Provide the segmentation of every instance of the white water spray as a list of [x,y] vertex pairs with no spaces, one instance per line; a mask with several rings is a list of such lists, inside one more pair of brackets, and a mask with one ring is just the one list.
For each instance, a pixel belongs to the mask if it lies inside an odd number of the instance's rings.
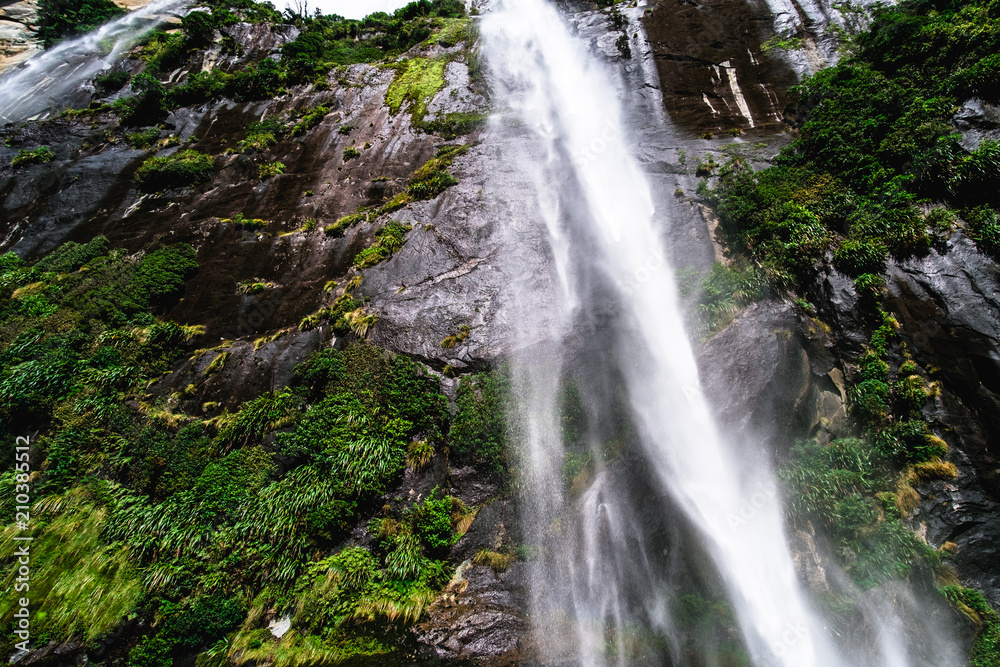
[[[623,482],[603,467],[575,506],[577,530],[562,525],[558,512],[569,505],[558,476],[563,458],[556,390],[568,356],[560,336],[588,309],[608,308],[593,302],[598,294],[615,306],[608,347],[642,445],[643,467],[670,498],[642,498],[647,502],[680,507],[694,526],[723,583],[753,664],[793,667],[835,667],[844,663],[801,591],[787,546],[782,511],[766,455],[734,449],[718,434],[700,386],[697,368],[679,309],[675,287],[654,222],[654,208],[647,182],[629,151],[616,94],[601,66],[571,34],[557,12],[544,0],[502,0],[481,26],[498,96],[543,148],[544,162],[524,167],[538,169],[536,196],[561,216],[561,226],[544,215],[551,237],[556,274],[564,292],[549,319],[559,325],[547,332],[555,347],[515,362],[512,377],[519,421],[515,427],[529,463],[526,539],[540,542],[560,531],[571,533],[534,573],[532,607],[538,641],[550,661],[572,658],[583,665],[630,664],[626,642],[639,610],[644,625],[665,636],[671,633],[669,581],[653,567],[639,525],[634,525]],[[739,511],[749,503],[755,508],[752,518],[742,518]],[[553,190],[560,190],[560,207],[551,204]],[[565,596],[561,612],[552,610],[560,596]],[[566,626],[574,626],[575,637],[565,636]]]
[[0,90],[4,91],[0,104],[0,124],[51,117],[66,107],[84,84],[96,75],[110,68],[124,52],[135,46],[138,40],[163,23],[169,15],[181,12],[191,0],[159,0],[147,6],[120,17],[83,36],[65,41],[31,58],[0,76]]

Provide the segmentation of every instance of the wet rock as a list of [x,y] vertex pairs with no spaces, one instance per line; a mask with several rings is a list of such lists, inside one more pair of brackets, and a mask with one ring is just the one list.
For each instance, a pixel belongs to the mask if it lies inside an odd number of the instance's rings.
[[674,122],[695,132],[727,132],[735,128],[745,131],[757,128],[774,129],[782,127],[782,113],[787,88],[797,82],[796,74],[788,65],[763,53],[760,46],[770,33],[771,15],[766,9],[737,0],[710,0],[696,3],[679,0],[663,0],[645,14],[643,21],[661,82],[663,104]]
[[751,305],[729,325],[710,339],[699,353],[699,363],[705,388],[717,410],[721,431],[740,444],[748,457],[756,451],[765,451],[779,459],[796,440],[806,437],[830,438],[847,430],[847,421],[841,376],[830,355],[831,341],[817,323],[803,315],[787,302],[769,301]]
[[426,620],[414,627],[413,631],[425,656],[447,660],[472,660],[481,665],[496,665],[521,664],[527,625],[522,615],[525,584],[522,564],[514,564],[504,573],[498,574],[488,567],[475,565],[466,560],[458,568],[455,576],[444,592],[428,609]]
[[331,344],[335,341],[327,325],[307,331],[296,331],[268,342],[240,341],[193,356],[149,389],[154,395],[163,396],[180,393],[187,413],[196,414],[202,412],[202,403],[217,402],[219,408],[233,409],[243,402],[269,391],[280,390],[291,383],[295,366],[315,351]]
[[1000,124],[1000,109],[996,106],[978,99],[969,99],[963,103],[959,110],[953,117],[953,121],[956,127],[960,129],[976,128],[987,129],[996,129]]
[[[886,308],[899,321],[899,333],[913,357],[938,389],[923,413],[934,431],[952,447],[947,459],[957,465],[961,475],[948,482],[933,482],[917,488],[924,500],[913,514],[913,522],[935,549],[950,540],[959,547],[951,563],[963,583],[981,590],[993,604],[1000,604],[1000,561],[996,546],[1000,528],[997,504],[1000,500],[1000,371],[1000,268],[961,233],[955,234],[941,252],[933,251],[926,256],[892,264],[888,267]],[[867,339],[850,280],[831,271],[821,281],[821,291],[810,297],[833,328],[837,356],[851,360]]]

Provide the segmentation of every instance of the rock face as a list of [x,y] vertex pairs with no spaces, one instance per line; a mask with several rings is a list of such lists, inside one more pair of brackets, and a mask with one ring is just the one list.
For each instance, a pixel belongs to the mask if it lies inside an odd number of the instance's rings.
[[953,448],[950,458],[959,468],[961,475],[951,482],[934,482],[919,490],[926,499],[914,518],[926,531],[928,541],[935,547],[949,541],[959,545],[953,561],[963,581],[983,591],[994,605],[1000,605],[1000,514],[1000,394],[1000,267],[979,252],[968,238],[959,235],[952,239],[943,253],[932,252],[929,256],[890,267],[889,301],[918,363],[932,371],[931,377],[940,384],[941,392],[925,415]]
[[0,72],[28,58],[41,50],[41,46],[34,40],[34,33],[32,29],[37,20],[37,0],[19,0],[15,1],[5,0],[0,6]]
[[[1,0],[0,5],[0,74],[43,50],[35,35],[38,19],[38,0]],[[126,0],[118,3],[130,11],[136,10],[151,4],[152,0]]]
[[716,0],[700,4],[683,0],[664,0],[647,13],[643,20],[663,87],[663,102],[673,121],[696,132],[722,133],[763,128],[772,130],[781,125],[785,89],[796,82],[795,73],[787,64],[764,56],[760,47],[771,31],[771,15],[766,8],[738,1]]
[[[932,428],[952,447],[947,459],[955,464],[961,473],[955,480],[926,482],[918,488],[922,501],[911,517],[912,526],[936,549],[950,541],[958,546],[952,561],[962,583],[982,591],[994,605],[1000,604],[1000,576],[998,572],[1000,527],[1000,462],[996,445],[1000,437],[1000,269],[962,234],[956,234],[941,251],[889,266],[887,307],[900,323],[899,333],[917,363],[927,371],[939,391],[924,413]],[[845,412],[843,382],[847,365],[866,340],[857,310],[857,299],[850,280],[833,272],[821,278],[811,299],[819,312],[816,320],[787,303],[755,303],[704,345],[700,358],[707,390],[717,399],[722,426],[753,451],[779,459],[794,440],[815,437],[823,441],[852,434]],[[824,579],[809,562],[816,563],[803,546],[803,571],[809,579]]]

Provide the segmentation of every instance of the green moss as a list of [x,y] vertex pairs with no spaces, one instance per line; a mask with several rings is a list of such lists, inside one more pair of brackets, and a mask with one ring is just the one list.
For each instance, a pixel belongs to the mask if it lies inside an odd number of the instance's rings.
[[436,23],[437,30],[429,42],[435,43],[446,48],[450,48],[462,42],[470,43],[475,42],[477,36],[475,30],[475,26],[472,20],[467,18],[444,18],[438,20]]
[[351,146],[344,148],[343,153],[343,158],[344,162],[354,159],[359,158],[361,155],[360,151],[356,148]]
[[774,50],[782,50],[789,51],[802,49],[804,45],[803,39],[797,37],[783,38],[779,35],[774,35],[760,45],[761,51],[765,53]]
[[360,269],[371,267],[388,259],[403,245],[405,234],[412,228],[395,220],[391,220],[375,233],[375,242],[355,256],[354,265]]
[[128,133],[125,136],[126,141],[131,147],[141,149],[146,149],[154,145],[158,140],[161,132],[159,128],[155,127],[151,127],[144,130]]
[[233,224],[236,229],[254,231],[263,229],[269,224],[268,220],[249,218],[242,213],[238,213],[232,219],[226,218],[220,219],[220,223],[227,224]]
[[414,124],[421,123],[427,112],[427,106],[434,97],[445,85],[444,73],[447,62],[443,59],[430,59],[416,57],[401,62],[394,67],[397,73],[387,91],[385,100],[391,114],[395,115],[405,109],[409,111]]
[[146,160],[135,173],[135,180],[138,187],[146,192],[196,185],[208,180],[214,170],[214,157],[192,150],[184,150],[167,157],[153,157]]
[[11,162],[11,167],[17,167],[22,165],[39,164],[50,162],[54,157],[53,151],[47,146],[40,146],[34,149],[22,149],[15,155]]
[[360,222],[371,222],[373,218],[372,212],[359,210],[358,212],[341,217],[334,223],[325,227],[324,232],[329,235],[338,235],[342,233],[344,229]]
[[426,132],[437,134],[446,139],[453,139],[458,136],[471,133],[481,128],[488,118],[488,114],[476,112],[453,112],[439,116],[432,120],[419,122],[418,126]]

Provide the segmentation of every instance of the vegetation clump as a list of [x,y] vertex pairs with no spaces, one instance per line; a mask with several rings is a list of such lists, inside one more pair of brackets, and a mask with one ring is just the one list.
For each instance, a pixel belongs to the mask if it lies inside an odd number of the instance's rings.
[[[967,148],[951,123],[955,109],[972,96],[996,101],[995,53],[1000,41],[1000,20],[987,2],[904,2],[875,9],[870,29],[854,38],[855,50],[836,65],[814,75],[791,91],[799,136],[764,169],[755,172],[746,156],[731,151],[714,188],[706,184],[698,190],[713,202],[729,249],[760,274],[769,288],[803,296],[821,269],[833,269],[853,279],[859,317],[870,338],[846,369],[848,407],[859,428],[858,437],[836,439],[826,445],[807,441],[795,449],[782,474],[787,485],[792,521],[824,526],[834,542],[834,553],[857,585],[867,589],[889,578],[906,576],[917,564],[939,565],[940,554],[921,540],[907,523],[908,515],[920,501],[919,486],[960,474],[947,457],[947,447],[921,413],[932,391],[898,332],[899,324],[884,305],[888,262],[926,255],[963,227],[983,252],[997,258],[997,190],[994,186],[1000,173],[1000,144],[989,138]],[[796,48],[798,44],[775,38],[766,48]]]
[[239,142],[240,149],[245,153],[251,153],[264,150],[274,145],[277,141],[286,131],[286,126],[275,118],[252,122],[248,128],[246,137]]
[[49,146],[40,146],[33,149],[22,149],[12,158],[11,167],[17,167],[22,165],[41,164],[49,162],[55,157],[53,152]]
[[466,16],[465,5],[458,0],[427,0],[411,3],[390,14],[379,12],[360,20],[347,20],[337,16],[297,17],[303,28],[298,37],[282,47],[282,62],[288,64],[289,80],[298,83],[325,83],[326,74],[330,69],[358,63],[368,63],[394,58],[431,37],[435,33],[448,32],[449,22]]
[[976,626],[976,633],[969,659],[972,667],[992,667],[1000,662],[1000,615],[990,606],[981,593],[975,590],[955,585],[942,587],[939,592]]
[[445,59],[430,59],[415,57],[396,64],[396,76],[386,92],[386,103],[393,115],[397,114],[405,108],[409,111],[414,124],[422,122],[427,113],[427,106],[431,100],[445,86],[444,71],[447,63]]
[[367,210],[360,210],[355,213],[343,216],[334,223],[325,227],[324,232],[329,235],[338,235],[342,233],[345,228],[360,222],[373,222],[373,211]]
[[279,175],[284,173],[285,167],[284,163],[275,161],[275,162],[258,165],[258,175],[261,180],[264,180],[273,176]]
[[389,222],[375,233],[375,242],[370,246],[356,255],[354,262],[355,267],[362,269],[370,267],[389,259],[394,253],[402,247],[405,235],[412,227],[391,219]]
[[209,180],[214,170],[214,157],[192,150],[185,150],[166,157],[150,157],[136,170],[135,179],[138,187],[144,191],[151,192],[173,188],[197,185]]
[[161,133],[160,129],[156,127],[151,127],[143,130],[127,133],[125,139],[129,146],[139,149],[147,149],[156,144]]
[[463,377],[459,385],[456,401],[456,413],[451,425],[449,436],[455,451],[502,481],[508,474],[508,461],[506,451],[506,431],[502,408],[508,392],[507,381],[504,375],[498,372],[476,374]]
[[126,10],[110,0],[40,0],[38,7],[37,30],[38,36],[46,48],[50,47],[65,38],[89,32],[104,23],[125,14]]

